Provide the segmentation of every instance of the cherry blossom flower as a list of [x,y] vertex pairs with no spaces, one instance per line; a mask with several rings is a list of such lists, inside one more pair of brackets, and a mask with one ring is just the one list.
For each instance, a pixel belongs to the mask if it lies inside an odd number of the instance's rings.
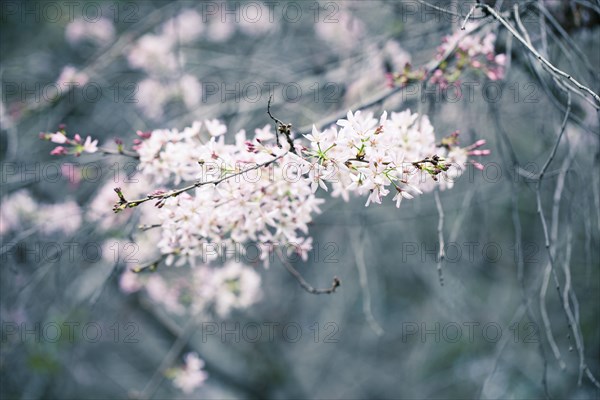
[[187,353],[184,358],[185,365],[181,368],[175,369],[170,373],[173,375],[173,384],[182,391],[187,394],[193,393],[198,387],[202,386],[208,375],[203,369],[205,362],[195,353]]
[[83,145],[83,151],[89,153],[95,153],[98,149],[98,145],[97,147],[98,140],[94,140],[89,136],[87,136],[87,137],[84,144]]
[[233,309],[243,309],[249,307],[260,299],[261,295],[261,280],[259,275],[252,268],[237,262],[229,261],[224,267],[205,269],[202,279],[198,279],[198,295],[203,299],[208,300],[212,299],[212,305],[216,312],[221,317],[227,317]]
[[[121,275],[119,279],[119,287],[123,293],[129,294],[142,290],[143,286],[139,280],[139,274],[135,273],[129,269],[126,269]],[[103,254],[107,254],[106,247],[108,246],[103,246]]]
[[93,21],[89,21],[83,18],[76,18],[68,24],[65,30],[65,35],[68,42],[73,45],[86,41],[88,41],[98,46],[105,46],[114,40],[115,34],[115,29],[111,20],[102,16],[101,18]]
[[347,51],[355,48],[356,44],[365,34],[365,26],[362,20],[355,16],[347,8],[341,8],[336,14],[336,23],[330,21],[320,20],[315,24],[315,33],[318,38],[332,45],[332,47],[338,51]]
[[202,16],[196,11],[192,9],[186,9],[175,17],[167,21],[163,25],[163,30],[162,34],[170,38],[175,42],[183,44],[191,43],[199,38],[204,31],[205,27]]
[[66,65],[62,70],[56,82],[58,86],[66,87],[70,87],[73,85],[85,85],[89,80],[88,75],[83,72],[81,72],[71,65]]

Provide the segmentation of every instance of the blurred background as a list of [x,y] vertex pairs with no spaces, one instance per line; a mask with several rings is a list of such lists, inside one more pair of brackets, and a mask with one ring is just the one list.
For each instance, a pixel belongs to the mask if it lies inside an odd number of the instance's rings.
[[[469,168],[452,189],[440,192],[446,258],[443,262],[443,287],[438,278],[439,214],[433,194],[425,194],[396,208],[391,200],[365,209],[363,199],[328,199],[310,227],[315,247],[308,260],[293,264],[314,287],[328,287],[334,275],[343,283],[333,295],[313,295],[305,292],[277,261],[256,269],[262,279],[260,302],[222,318],[212,314],[194,318],[173,312],[144,291],[128,294],[119,281],[137,230],[136,218],[121,221],[110,214],[114,194],[100,192],[135,172],[135,161],[116,155],[50,156],[51,145],[38,139],[39,132],[55,132],[61,124],[85,138],[88,134],[113,149],[115,136],[129,143],[138,131],[189,126],[195,120],[218,118],[228,124],[227,142],[240,128],[252,132],[270,122],[265,109],[272,93],[274,115],[306,134],[313,123],[322,128],[390,91],[385,73],[401,71],[407,62],[417,69],[433,59],[443,38],[460,28],[463,19],[413,1],[349,1],[289,2],[111,1],[51,2],[2,1],[0,35],[2,200],[0,289],[2,329],[0,368],[1,398],[345,398],[545,398],[598,399],[600,391],[589,376],[599,378],[600,208],[598,114],[589,103],[574,95],[565,134],[541,184],[540,197],[548,224],[555,275],[551,270],[536,201],[536,177],[552,151],[565,113],[566,96],[506,30],[490,19],[490,29],[497,34],[496,51],[511,56],[504,80],[490,82],[481,76],[464,77],[462,97],[436,87],[410,86],[368,108],[375,113],[410,110],[430,115],[438,140],[458,129],[463,146],[483,137],[492,151],[481,171]],[[526,11],[522,17],[536,48],[541,48],[553,63],[599,93],[600,4],[593,1],[520,2]],[[189,352],[197,352],[205,363],[206,381],[188,394],[180,390],[167,378]],[[435,3],[464,17],[473,2]],[[488,2],[500,11],[512,10],[515,0]],[[153,243],[133,248],[143,261]],[[187,267],[165,273],[185,277]],[[565,316],[565,299],[576,326]],[[549,12],[543,19],[536,3]]]

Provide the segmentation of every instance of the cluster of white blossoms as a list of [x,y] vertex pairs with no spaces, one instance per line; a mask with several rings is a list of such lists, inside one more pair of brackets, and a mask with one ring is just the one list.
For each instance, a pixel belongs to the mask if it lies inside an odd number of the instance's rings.
[[226,126],[216,120],[197,122],[181,131],[163,129],[139,135],[144,138],[136,147],[140,157],[139,168],[146,181],[164,185],[197,182],[202,183],[183,193],[161,189],[149,194],[159,208],[152,223],[160,226],[161,236],[158,247],[169,265],[179,258],[178,264],[204,264],[217,259],[227,252],[243,252],[246,247],[238,244],[255,243],[260,249],[260,259],[268,265],[269,255],[281,247],[292,248],[305,260],[312,247],[312,240],[308,235],[308,225],[324,200],[314,195],[318,188],[331,192],[332,196],[348,200],[351,193],[368,197],[365,204],[378,203],[391,192],[398,208],[403,198],[410,199],[437,186],[443,189],[452,187],[454,179],[464,171],[469,155],[488,155],[489,150],[475,150],[486,142],[480,141],[466,148],[457,146],[457,132],[436,143],[433,127],[427,118],[406,110],[402,112],[383,113],[378,120],[370,113],[350,112],[333,127],[320,131],[315,128],[304,137],[310,142],[306,148],[299,139],[293,140],[294,148],[286,140],[279,148],[269,125],[255,131],[254,139],[247,140],[245,130],[238,131],[232,144],[225,143]]
[[[404,86],[411,83],[419,82],[427,78],[429,82],[442,88],[446,88],[463,78],[466,73],[484,76],[493,81],[503,79],[505,74],[506,55],[502,53],[497,54],[495,48],[496,34],[488,31],[475,32],[466,35],[464,30],[459,29],[449,35],[444,36],[435,56],[439,63],[434,71],[428,71],[424,68],[414,69],[408,63],[394,73],[388,74],[387,77],[391,86]],[[466,32],[477,29],[477,22],[470,22],[465,25]]]
[[488,150],[473,150],[485,143],[481,141],[472,146],[464,148],[457,146],[456,133],[436,144],[433,126],[427,117],[406,110],[402,112],[392,112],[390,116],[385,111],[377,120],[372,113],[348,112],[346,119],[338,120],[337,125],[320,132],[314,126],[312,134],[305,135],[310,142],[310,148],[303,150],[305,163],[302,170],[308,174],[313,192],[319,187],[328,190],[327,184],[331,184],[333,197],[341,196],[347,201],[350,193],[367,196],[366,206],[372,203],[381,204],[382,198],[393,192],[393,198],[398,208],[403,198],[411,199],[416,195],[433,189],[438,185],[440,189],[451,188],[455,179],[464,171],[468,155],[488,155]]
[[201,84],[195,76],[181,72],[181,66],[185,64],[185,54],[176,50],[180,46],[188,45],[198,39],[204,30],[202,16],[193,10],[186,10],[164,23],[158,33],[147,33],[134,42],[127,52],[127,60],[131,68],[143,70],[148,75],[138,83],[137,105],[149,118],[157,119],[162,116],[165,104],[174,99],[180,98],[189,110],[199,104],[201,95]]
[[[277,24],[269,19],[266,13],[260,14],[256,21],[249,21],[244,18],[222,18],[220,14],[203,14],[192,8],[188,8],[162,23],[156,31],[144,34],[127,48],[125,53],[129,67],[142,71],[148,75],[137,84],[136,104],[146,116],[153,120],[158,120],[163,116],[165,105],[174,100],[181,100],[187,109],[191,111],[200,104],[202,95],[202,85],[195,75],[184,72],[188,56],[197,57],[195,53],[193,43],[200,40],[212,42],[224,42],[233,37],[236,32],[252,37],[261,36],[277,29]],[[266,5],[255,1],[255,6],[267,10]]]
[[203,122],[197,122],[181,131],[175,130],[155,130],[137,148],[140,158],[140,170],[147,180],[159,184],[187,182],[194,181],[208,182],[226,178],[218,184],[202,185],[189,192],[159,200],[157,218],[161,228],[162,236],[158,246],[163,254],[168,254],[167,263],[171,263],[175,256],[181,256],[181,263],[188,261],[193,264],[209,262],[221,256],[223,252],[241,250],[246,247],[237,244],[251,242],[261,245],[260,258],[267,263],[269,254],[279,246],[292,246],[305,260],[311,247],[311,239],[306,237],[312,212],[319,212],[319,205],[325,200],[317,199],[300,170],[302,159],[283,148],[277,147],[274,142],[275,137],[269,125],[257,130],[253,140],[248,142],[244,129],[235,134],[235,144],[225,144],[224,137],[227,128],[217,120],[208,120]]
[[[439,53],[443,53],[449,49],[457,47],[461,50],[466,52],[470,57],[474,57],[478,55],[486,55],[495,52],[495,47],[496,35],[492,32],[488,32],[483,35],[465,35],[463,30],[457,30],[450,35],[445,36],[442,40],[442,43],[439,47]],[[465,26],[465,30],[469,31],[477,27],[477,22],[468,22]]]
[[[454,68],[450,68],[446,67],[437,69],[434,73],[434,77],[441,78],[445,75],[445,79],[441,79],[442,82],[452,81],[457,79],[463,69],[469,68],[476,71],[481,71],[491,80],[495,81],[503,78],[505,73],[504,68],[506,60],[506,55],[502,53],[496,55],[495,43],[497,38],[495,33],[491,32],[485,32],[480,34],[464,35],[464,31],[457,29],[453,34],[446,36],[442,39],[442,44],[438,47],[437,58],[441,58],[449,49],[457,48],[455,55],[456,62]],[[477,22],[470,22],[465,25],[465,29],[470,31],[477,26]]]
[[2,206],[0,210],[0,235],[6,235],[12,232],[29,230],[34,226],[37,232],[44,235],[60,234],[69,235],[73,234],[80,228],[82,221],[81,209],[74,200],[68,200],[64,202],[52,204],[38,203],[31,195],[27,189],[21,189],[2,198]]
[[222,318],[228,317],[234,310],[247,308],[259,301],[262,295],[260,275],[251,267],[232,260],[220,267],[205,265],[190,269],[189,275],[172,277],[159,274],[140,274],[128,269],[123,273],[120,279],[120,289],[126,293],[132,293],[144,289],[151,300],[160,305],[173,314],[182,315],[207,315],[212,312]]

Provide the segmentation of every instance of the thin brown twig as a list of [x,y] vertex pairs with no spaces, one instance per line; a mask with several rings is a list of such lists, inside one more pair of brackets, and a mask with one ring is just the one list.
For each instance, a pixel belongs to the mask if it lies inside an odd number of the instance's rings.
[[[466,18],[463,15],[451,10],[442,8],[442,7],[429,3],[423,0],[416,0],[421,4],[431,8],[446,14],[449,15],[461,18]],[[471,19],[482,19],[487,17],[487,15],[477,16],[475,16],[471,15]]]
[[98,147],[98,151],[106,155],[120,155],[129,157],[137,159],[139,159],[139,154],[136,152],[123,149],[118,149],[116,150],[102,147]]
[[277,249],[276,252],[282,264],[286,269],[298,282],[303,289],[309,293],[318,295],[321,294],[331,294],[335,292],[337,288],[341,285],[341,281],[335,276],[334,276],[331,288],[323,288],[321,289],[315,288],[308,283],[302,276],[293,266],[289,261],[285,259],[280,249]]
[[270,95],[268,102],[267,109],[267,113],[272,120],[276,123],[276,142],[277,146],[281,148],[281,144],[280,142],[279,135],[282,134],[286,137],[286,141],[287,141],[290,147],[289,152],[296,154],[296,151],[293,140],[291,136],[291,132],[292,124],[288,123],[288,124],[283,123],[282,121],[274,117],[271,113],[270,108],[273,95]]

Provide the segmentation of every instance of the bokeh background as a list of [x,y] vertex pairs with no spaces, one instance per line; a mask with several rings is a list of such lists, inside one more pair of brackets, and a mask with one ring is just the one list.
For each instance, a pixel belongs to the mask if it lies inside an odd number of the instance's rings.
[[[152,398],[544,398],[543,375],[551,398],[598,399],[599,389],[585,376],[578,385],[580,353],[549,270],[542,226],[537,212],[535,176],[550,154],[559,132],[567,98],[507,32],[489,19],[498,36],[496,48],[512,57],[505,79],[490,86],[484,77],[471,76],[472,94],[456,100],[438,88],[410,87],[369,108],[372,112],[411,110],[428,114],[440,139],[458,128],[463,145],[484,137],[491,152],[482,171],[468,170],[451,190],[440,192],[447,257],[443,265],[444,286],[438,280],[437,261],[439,213],[432,193],[395,207],[391,200],[365,209],[363,199],[342,200],[329,198],[309,229],[317,247],[307,261],[294,265],[316,287],[328,287],[334,275],[343,282],[336,294],[316,296],[305,292],[277,261],[259,271],[262,281],[262,301],[225,319],[204,315],[189,333],[187,318],[170,313],[143,293],[125,294],[119,286],[124,254],[107,253],[107,243],[123,244],[135,236],[135,221],[100,229],[103,221],[85,217],[100,188],[120,170],[130,173],[136,166],[124,157],[99,155],[59,158],[48,155],[52,147],[37,138],[40,132],[55,132],[59,124],[109,144],[116,136],[130,142],[136,131],[188,126],[194,120],[219,118],[228,125],[230,134],[244,127],[250,133],[270,122],[265,110],[271,86],[274,114],[305,134],[313,123],[321,126],[389,91],[385,73],[401,70],[407,61],[417,68],[432,60],[443,36],[457,30],[463,21],[413,1],[252,2],[78,1],[77,2],[2,1],[0,36],[2,201],[1,319],[0,385],[2,398],[140,398],[149,382],[157,383]],[[552,244],[556,275],[574,313],[581,335],[585,362],[594,377],[600,376],[599,273],[600,207],[598,113],[576,95],[563,140],[540,188]],[[599,5],[593,1],[543,1],[553,19],[565,29],[562,33],[533,8],[522,18],[536,46],[545,46],[549,59],[598,93],[600,56]],[[173,365],[182,364],[182,354],[195,350],[205,362],[208,380],[191,394],[183,394],[161,375],[161,364],[177,342]],[[185,33],[166,53],[159,36],[181,14]],[[57,94],[55,84],[74,79],[82,86]],[[471,2],[437,3],[466,15]],[[511,10],[515,1],[498,1],[497,10]],[[70,179],[63,164],[71,164],[78,179]],[[561,357],[557,360],[549,340],[550,335]],[[199,25],[190,12],[207,17]],[[253,22],[255,8],[265,14]],[[185,276],[185,266],[175,272]]]

